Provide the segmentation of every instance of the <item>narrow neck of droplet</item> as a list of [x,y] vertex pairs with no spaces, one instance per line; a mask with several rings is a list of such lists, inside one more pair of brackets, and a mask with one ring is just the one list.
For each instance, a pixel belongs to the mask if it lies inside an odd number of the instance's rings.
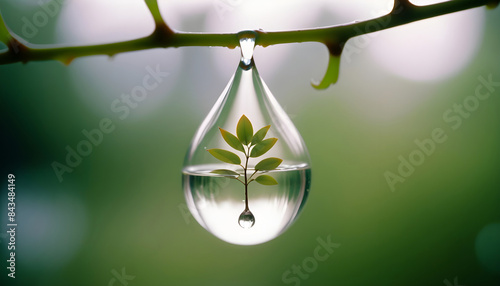
[[253,54],[255,46],[256,33],[253,31],[243,31],[243,32],[238,33],[241,52],[240,67],[245,70],[252,68],[253,64]]

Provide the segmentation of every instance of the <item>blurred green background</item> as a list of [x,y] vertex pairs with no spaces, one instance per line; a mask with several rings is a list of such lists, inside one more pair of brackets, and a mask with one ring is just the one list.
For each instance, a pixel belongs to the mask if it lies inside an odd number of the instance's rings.
[[[103,56],[80,58],[67,66],[55,61],[0,66],[1,95],[2,173],[1,221],[2,285],[404,285],[500,285],[500,14],[500,9],[490,10],[482,8],[434,19],[430,24],[417,23],[350,40],[342,56],[340,81],[326,91],[316,91],[309,85],[311,78],[320,79],[327,64],[327,52],[323,45],[308,43],[256,48],[255,60],[263,79],[297,126],[307,144],[312,160],[312,187],[308,202],[296,222],[280,237],[258,246],[236,246],[221,241],[206,231],[188,214],[180,181],[184,155],[197,128],[219,96],[238,64],[239,49],[201,48],[158,49],[117,55],[111,59]],[[62,1],[1,0],[0,9],[10,29],[33,43],[81,44],[117,41],[147,35],[153,26],[143,1]],[[313,27],[370,18],[388,11],[388,1],[308,1],[251,2],[218,0],[214,1],[160,1],[162,13],[172,27],[180,30],[214,32],[261,28],[271,30]],[[82,131],[98,128],[103,117],[110,119],[115,129],[59,181],[52,166],[55,161],[65,165],[67,146],[74,148],[85,138]],[[428,139],[435,128],[441,128],[446,137],[403,182],[396,182],[393,191],[384,174],[388,171],[398,175],[399,155],[411,162],[410,154],[419,148],[413,141]],[[16,216],[18,223],[16,246],[16,279],[7,278],[7,176],[10,172],[16,175]],[[128,114],[112,111],[113,102],[142,84],[149,68],[168,73]],[[328,238],[341,245],[323,261],[314,260],[315,247]],[[474,101],[476,87],[482,84],[481,77],[497,83],[480,90],[491,94],[488,99]],[[461,114],[453,109],[455,104],[466,104],[472,111]],[[449,122],[442,118],[445,113],[462,118]],[[293,273],[298,265],[303,274]]]

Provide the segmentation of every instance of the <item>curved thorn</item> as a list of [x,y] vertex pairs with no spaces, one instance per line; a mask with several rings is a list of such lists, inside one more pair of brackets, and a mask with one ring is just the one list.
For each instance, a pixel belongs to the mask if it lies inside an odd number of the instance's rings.
[[311,83],[312,87],[319,90],[320,89],[327,89],[331,84],[335,84],[337,82],[339,74],[340,62],[340,56],[336,56],[330,55],[329,58],[329,62],[326,73],[325,74],[323,78],[319,83],[312,80]]
[[311,84],[315,89],[324,89],[328,88],[331,84],[335,84],[337,81],[339,76],[340,62],[340,58],[341,54],[344,44],[337,43],[332,45],[327,45],[329,52],[329,61],[328,65],[327,70],[323,78],[319,83],[312,81]]

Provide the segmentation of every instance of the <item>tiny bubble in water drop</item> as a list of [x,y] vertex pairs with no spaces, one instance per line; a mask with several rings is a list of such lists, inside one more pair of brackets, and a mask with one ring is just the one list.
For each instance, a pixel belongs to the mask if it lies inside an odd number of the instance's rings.
[[251,211],[248,210],[244,210],[240,215],[238,221],[239,225],[243,228],[248,229],[252,227],[255,223],[255,218]]

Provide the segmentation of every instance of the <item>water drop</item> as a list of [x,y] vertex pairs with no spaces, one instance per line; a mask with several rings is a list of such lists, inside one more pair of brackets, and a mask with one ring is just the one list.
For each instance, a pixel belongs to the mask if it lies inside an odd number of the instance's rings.
[[242,228],[247,229],[252,228],[255,223],[255,218],[251,211],[249,210],[244,210],[240,215],[238,219],[238,223]]
[[[230,243],[242,245],[251,245],[263,243],[275,238],[286,230],[298,216],[308,197],[311,179],[310,160],[304,141],[290,119],[269,90],[257,71],[253,57],[256,37],[255,32],[241,32],[240,37],[241,58],[235,73],[209,113],[196,132],[186,155],[183,171],[183,187],[188,208],[198,223],[208,231],[220,239]],[[237,133],[237,124],[244,114],[253,126],[253,136],[258,138],[258,130],[268,128],[264,140],[270,139],[275,144],[268,150],[262,146],[267,151],[256,157],[249,157],[246,167],[246,158],[254,146],[249,143],[243,147],[238,145],[242,140]],[[261,160],[274,157],[284,159],[277,168],[264,171],[256,171],[255,167]],[[225,161],[217,160],[208,150],[217,148],[230,151],[235,154]],[[228,140],[223,138],[221,129],[235,135]],[[249,182],[245,187],[245,181]]]
[[246,70],[247,70],[253,66],[252,62],[253,60],[253,54],[255,46],[255,33],[251,31],[245,31],[240,33],[239,34],[240,40],[241,56],[240,63],[240,67]]

